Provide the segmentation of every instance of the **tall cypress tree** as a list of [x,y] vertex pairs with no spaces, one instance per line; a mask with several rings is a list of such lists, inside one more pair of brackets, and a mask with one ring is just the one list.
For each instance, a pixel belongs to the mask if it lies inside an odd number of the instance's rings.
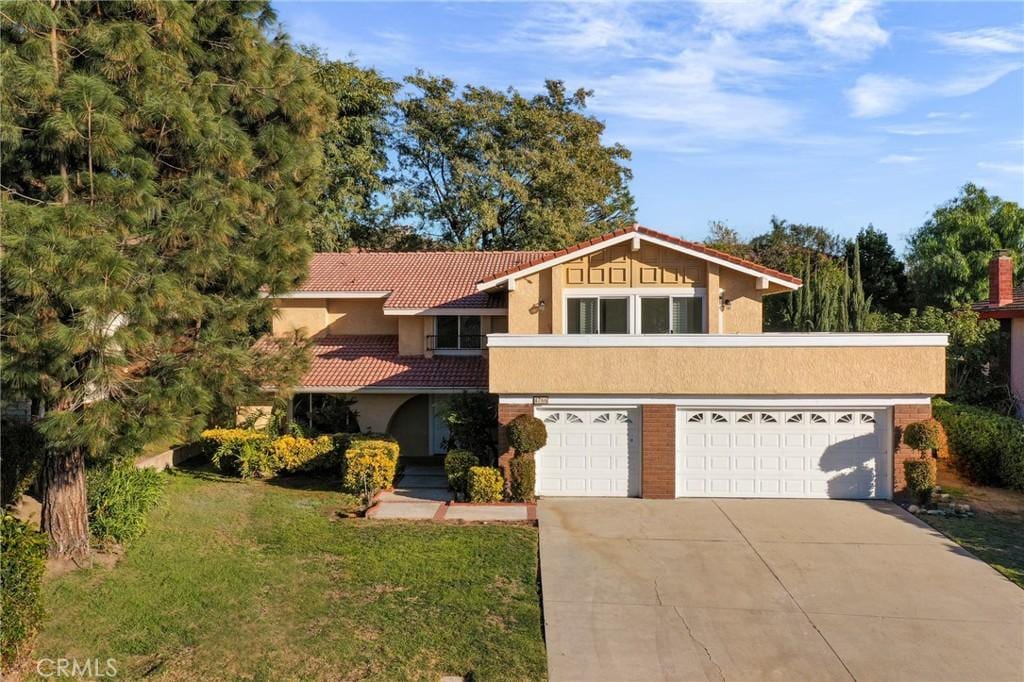
[[36,426],[46,439],[42,526],[50,534],[52,556],[80,558],[89,552],[85,500],[84,459],[134,451],[150,438],[170,433],[265,384],[293,377],[300,363],[298,351],[271,361],[252,350],[254,336],[267,326],[271,310],[261,291],[280,292],[294,286],[305,270],[309,250],[305,221],[319,161],[318,135],[329,118],[331,105],[313,82],[310,71],[283,38],[267,39],[274,17],[268,2],[50,2],[3,3],[0,63],[3,74],[0,133],[5,169],[0,195],[3,211],[2,289],[5,391],[44,402],[48,412]]
[[855,239],[853,249],[853,278],[852,285],[853,289],[850,304],[850,323],[852,331],[863,331],[871,306],[871,296],[865,296],[865,290],[862,278],[859,239]]

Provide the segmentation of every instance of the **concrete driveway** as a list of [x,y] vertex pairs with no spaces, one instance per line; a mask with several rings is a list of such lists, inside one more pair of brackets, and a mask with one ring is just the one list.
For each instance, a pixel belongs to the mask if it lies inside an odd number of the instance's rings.
[[986,680],[1024,680],[1024,591],[892,503],[795,500],[725,500],[545,499],[539,503],[540,557],[549,671],[552,680]]

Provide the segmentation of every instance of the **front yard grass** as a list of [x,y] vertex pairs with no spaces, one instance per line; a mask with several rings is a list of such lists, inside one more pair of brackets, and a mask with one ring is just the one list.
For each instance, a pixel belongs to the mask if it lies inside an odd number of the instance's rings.
[[1002,514],[980,511],[976,516],[967,518],[951,517],[925,516],[921,518],[987,563],[1019,586],[1024,588],[1024,517],[1011,514]]
[[327,485],[302,486],[232,480],[208,472],[169,473],[167,497],[151,518],[149,530],[114,567],[86,569],[48,581],[45,591],[47,618],[38,641],[36,658],[117,658],[120,677],[178,679],[438,679],[441,674],[472,675],[475,680],[543,679],[546,669],[537,583],[537,533],[534,527],[490,525],[462,526],[334,518],[332,510],[345,501]]

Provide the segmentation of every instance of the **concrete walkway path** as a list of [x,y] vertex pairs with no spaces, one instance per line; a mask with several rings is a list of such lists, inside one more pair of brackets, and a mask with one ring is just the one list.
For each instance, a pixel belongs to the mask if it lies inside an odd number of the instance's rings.
[[382,492],[377,497],[377,504],[370,510],[370,516],[375,519],[391,519],[481,522],[492,521],[526,521],[535,519],[535,506],[520,504],[470,504],[454,503],[452,494],[447,485],[447,479],[442,467],[422,466],[410,466],[405,469],[394,490]]
[[1019,681],[1024,679],[1024,591],[952,542],[892,503],[810,500],[700,500],[544,499],[539,503],[540,559],[550,680],[952,680]]

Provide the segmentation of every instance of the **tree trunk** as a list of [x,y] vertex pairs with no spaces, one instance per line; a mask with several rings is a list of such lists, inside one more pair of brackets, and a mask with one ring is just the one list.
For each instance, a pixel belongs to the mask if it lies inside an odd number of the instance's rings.
[[43,473],[43,497],[41,515],[41,529],[49,534],[49,557],[77,560],[86,560],[89,556],[89,538],[84,455],[79,448],[67,453],[48,452],[44,458]]

